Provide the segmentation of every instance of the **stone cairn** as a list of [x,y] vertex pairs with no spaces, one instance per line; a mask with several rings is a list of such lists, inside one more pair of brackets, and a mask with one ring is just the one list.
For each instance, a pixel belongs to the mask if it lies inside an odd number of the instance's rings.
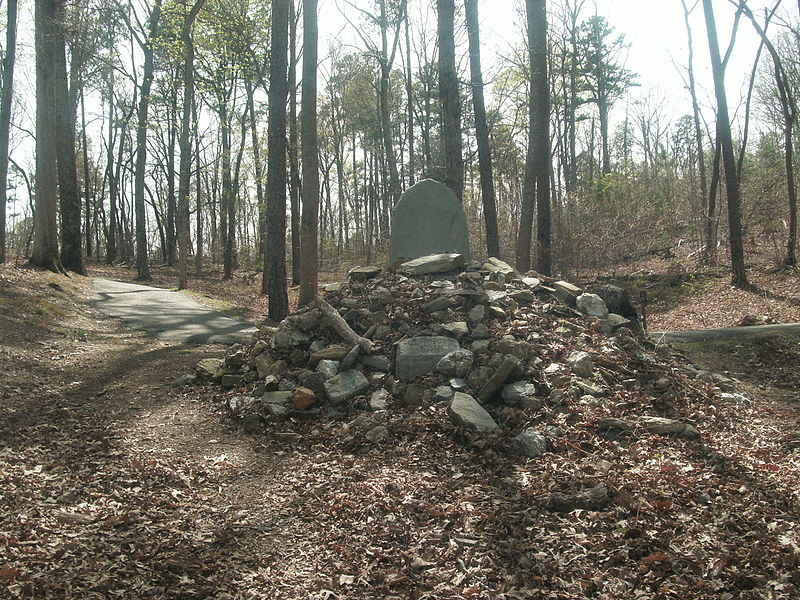
[[[678,409],[670,403],[688,390],[703,394],[688,379],[730,388],[730,381],[676,361],[667,347],[661,353],[632,331],[630,320],[609,311],[603,299],[566,282],[529,274],[524,277],[499,259],[465,262],[463,255],[451,253],[428,256],[405,262],[394,272],[375,267],[353,268],[347,282],[327,284],[314,305],[299,309],[275,327],[262,327],[249,347],[234,345],[223,359],[204,359],[197,365],[198,376],[238,392],[226,400],[229,408],[249,430],[260,431],[269,422],[357,415],[353,427],[362,427],[365,441],[374,444],[391,437],[391,415],[412,413],[444,402],[452,425],[481,434],[506,436],[508,449],[532,458],[546,451],[562,433],[552,422],[587,412],[595,413],[594,426],[602,436],[623,436],[638,431],[696,439],[700,432],[690,423],[677,417]],[[629,414],[606,408],[608,398],[628,393],[634,388],[653,399],[654,414]],[[284,441],[299,439],[298,433],[280,433]]]

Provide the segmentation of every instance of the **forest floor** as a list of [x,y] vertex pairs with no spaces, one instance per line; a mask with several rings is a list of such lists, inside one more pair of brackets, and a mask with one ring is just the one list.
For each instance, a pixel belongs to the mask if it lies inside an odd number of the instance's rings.
[[[800,396],[800,339],[789,337],[688,349],[699,361],[736,376],[753,404],[724,410],[703,423],[704,446],[639,439],[627,445],[577,446],[530,461],[511,460],[490,445],[459,437],[431,420],[411,421],[392,443],[363,455],[346,448],[336,426],[310,436],[316,443],[287,444],[242,432],[227,415],[217,387],[175,385],[201,358],[222,356],[221,346],[190,346],[155,340],[102,316],[90,302],[90,281],[0,265],[0,490],[0,598],[345,599],[354,598],[697,598],[796,599],[800,584],[800,543],[797,526],[800,509]],[[720,315],[720,294],[745,313],[767,314],[761,307],[774,307],[782,322],[799,321],[797,275],[780,275],[764,306],[725,287],[724,278],[709,277],[691,301],[651,306],[651,326],[675,329],[735,324],[738,314]],[[258,321],[265,312],[257,275],[238,276],[231,284],[214,275],[189,282],[195,298],[242,318]],[[541,492],[577,476],[615,489],[615,508],[608,512],[579,511],[563,515],[541,512]],[[92,267],[93,275],[131,280],[131,271]],[[154,269],[155,285],[174,288],[175,280],[167,269]],[[712,297],[714,315],[700,309]]]

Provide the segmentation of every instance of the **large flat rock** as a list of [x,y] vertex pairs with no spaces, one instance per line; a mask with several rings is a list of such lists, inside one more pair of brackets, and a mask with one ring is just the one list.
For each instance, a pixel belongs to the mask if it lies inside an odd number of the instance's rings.
[[467,394],[459,392],[455,392],[448,411],[451,419],[456,424],[471,429],[484,432],[493,432],[499,427],[486,410],[471,396]]
[[469,261],[469,238],[465,213],[454,192],[439,182],[426,178],[404,192],[394,209],[388,260],[392,263],[400,259],[413,259],[427,255],[451,253],[461,254]]
[[446,355],[459,349],[460,345],[455,339],[442,336],[431,336],[427,337],[414,337],[401,341],[397,347],[395,365],[395,375],[400,379],[411,379],[425,374],[434,370],[439,360]]

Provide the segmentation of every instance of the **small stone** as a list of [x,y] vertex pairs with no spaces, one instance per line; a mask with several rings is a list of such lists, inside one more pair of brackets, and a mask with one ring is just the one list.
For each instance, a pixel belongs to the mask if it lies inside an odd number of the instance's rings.
[[197,376],[193,374],[184,374],[176,379],[172,384],[176,387],[181,387],[192,384],[197,381]]
[[517,302],[521,304],[528,304],[532,303],[535,299],[534,293],[529,290],[517,290],[519,291],[512,292],[509,296]]
[[584,378],[591,377],[594,369],[593,360],[590,354],[584,351],[573,351],[567,359],[567,364],[575,375]]
[[199,361],[196,366],[196,370],[197,376],[203,379],[214,381],[214,380],[218,380],[223,376],[224,359],[208,358]]
[[308,363],[309,354],[306,352],[298,348],[296,348],[290,353],[288,361],[291,366],[296,368],[303,366]]
[[513,451],[523,456],[532,458],[537,457],[547,451],[548,443],[546,437],[539,432],[532,428],[526,428],[512,440],[511,447]]
[[335,283],[330,283],[323,286],[323,291],[329,293],[335,293],[341,291],[342,287],[343,287],[342,283],[334,282]]
[[490,344],[490,339],[477,339],[471,343],[470,348],[474,354],[484,353],[488,351]]
[[604,301],[598,295],[589,293],[584,293],[576,297],[576,306],[579,311],[585,314],[597,317],[601,319],[605,319],[609,316],[609,311]]
[[486,309],[484,305],[480,304],[473,307],[468,313],[467,317],[469,322],[474,324],[480,322],[484,320],[486,316]]
[[504,283],[496,282],[491,280],[486,282],[483,286],[485,290],[494,291],[500,291],[504,290]]
[[384,441],[389,438],[389,433],[388,428],[382,425],[379,425],[369,430],[365,435],[365,438],[372,443],[378,443]]
[[590,381],[583,379],[576,379],[574,382],[577,387],[584,393],[596,397],[601,397],[605,396],[608,390],[601,386]]
[[538,409],[542,407],[543,403],[542,399],[535,397],[536,393],[536,388],[534,384],[524,381],[519,381],[504,386],[501,393],[501,397],[505,403],[511,406],[519,406],[522,408],[532,408],[538,405]]
[[699,431],[693,426],[678,420],[661,417],[651,416],[643,416],[638,420],[638,425],[644,428],[647,432],[663,435],[676,435],[690,439],[695,439],[700,436]]
[[356,344],[349,350],[347,354],[344,358],[341,363],[340,370],[344,371],[352,369],[355,365],[362,351],[360,346]]
[[366,355],[361,358],[361,365],[365,367],[373,370],[387,372],[390,370],[391,364],[387,357],[379,355]]
[[564,513],[579,509],[586,510],[599,510],[607,506],[609,501],[608,492],[605,484],[601,484],[584,492],[570,495],[558,492],[552,494],[548,502],[548,508],[553,511]]
[[481,268],[483,270],[492,273],[498,273],[504,275],[509,280],[516,275],[515,269],[505,262],[495,257],[490,257],[482,263]]
[[504,310],[498,306],[490,305],[488,308],[488,313],[489,317],[494,318],[505,318],[506,314],[505,310]]
[[501,363],[479,391],[478,398],[483,402],[487,402],[509,377],[514,369],[519,365],[519,359],[512,355],[506,355]]
[[632,322],[627,318],[622,316],[614,313],[609,313],[607,318],[607,322],[610,328],[611,332],[613,332],[617,329],[629,326]]
[[369,404],[371,409],[374,411],[386,410],[388,405],[388,401],[390,396],[387,390],[381,388],[372,393]]
[[227,403],[230,410],[235,413],[245,412],[252,407],[255,401],[254,398],[246,396],[241,395],[237,395],[230,398]]
[[481,390],[494,372],[493,368],[485,366],[481,366],[472,369],[467,378],[467,381],[470,388],[474,390]]
[[461,337],[466,336],[469,332],[469,330],[466,322],[462,321],[452,322],[443,324],[442,327],[444,330],[456,337]]
[[311,390],[319,396],[324,395],[324,382],[327,378],[320,373],[308,370],[304,370],[297,378],[301,385]]
[[277,376],[269,375],[264,378],[262,385],[264,386],[264,392],[277,391],[279,386],[280,380]]
[[466,379],[462,378],[451,378],[448,383],[451,388],[457,391],[462,391],[468,387],[468,383]]
[[295,409],[300,410],[307,410],[315,404],[318,399],[316,394],[311,390],[305,387],[299,386],[293,390],[292,401]]
[[521,281],[525,285],[532,289],[538,288],[541,284],[541,280],[537,278],[533,277],[523,277]]
[[281,360],[274,361],[268,370],[268,374],[279,378],[283,376],[286,372],[288,368],[287,362],[281,359]]
[[480,323],[474,327],[471,334],[471,338],[474,340],[480,340],[487,339],[491,336],[490,331],[486,324]]
[[271,404],[283,406],[287,404],[290,400],[292,396],[292,391],[273,391],[269,392],[266,392],[261,400],[267,404]]
[[292,337],[290,332],[286,331],[277,331],[272,338],[272,346],[276,348],[286,348],[291,347],[292,343]]
[[238,387],[242,382],[242,375],[226,374],[221,377],[221,386],[227,389]]
[[337,404],[345,401],[364,392],[369,386],[368,381],[360,371],[352,369],[343,371],[336,376],[325,381],[324,386],[325,392],[328,398],[332,403]]
[[274,435],[275,440],[281,443],[289,444],[298,442],[302,437],[300,434],[293,432],[275,432]]
[[403,400],[404,405],[410,407],[423,405],[426,393],[428,389],[425,385],[412,383],[407,385]]
[[320,361],[317,365],[316,370],[318,373],[322,374],[325,379],[329,379],[336,376],[339,370],[341,363],[337,361],[324,359]]
[[560,301],[569,306],[575,307],[577,297],[581,294],[582,289],[566,281],[558,281],[553,284],[554,294]]
[[450,301],[448,297],[444,296],[438,296],[422,305],[422,311],[428,313],[432,313],[443,310],[447,309],[450,305]]
[[331,346],[328,346],[320,350],[313,352],[309,360],[309,368],[315,368],[318,363],[322,360],[327,360],[342,361],[350,350],[350,348],[342,345],[335,345]]
[[247,358],[247,352],[242,344],[233,344],[226,353],[225,358],[225,366],[238,369],[243,366]]
[[490,432],[494,431],[498,428],[497,424],[481,405],[470,395],[460,392],[455,392],[448,411],[451,419],[456,425],[483,432]]
[[250,413],[245,415],[241,418],[241,422],[242,426],[246,433],[253,434],[258,433],[261,429],[263,425],[261,416],[257,414]]
[[462,378],[466,376],[473,364],[474,356],[472,352],[466,349],[459,349],[446,355],[439,360],[436,367],[437,371],[446,377],[451,378],[451,377]]
[[269,373],[269,369],[275,361],[269,354],[268,351],[260,354],[254,359],[254,363],[257,370],[258,376],[261,379],[265,378]]
[[455,391],[449,386],[438,386],[434,394],[433,401],[435,403],[452,400]]

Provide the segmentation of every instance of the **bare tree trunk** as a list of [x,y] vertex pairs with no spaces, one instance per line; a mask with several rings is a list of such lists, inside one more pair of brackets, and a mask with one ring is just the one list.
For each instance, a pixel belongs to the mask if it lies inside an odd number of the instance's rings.
[[84,186],[84,201],[85,219],[84,223],[85,249],[87,257],[92,257],[93,253],[92,233],[91,228],[92,206],[92,194],[93,186],[90,181],[90,173],[88,151],[88,143],[86,129],[85,107],[84,90],[82,89],[80,94],[82,150]]
[[269,83],[269,114],[268,147],[267,198],[267,236],[265,249],[262,291],[269,296],[268,317],[275,321],[281,321],[289,311],[286,275],[286,143],[287,65],[289,14],[289,0],[272,0],[271,47],[271,57]]
[[491,150],[486,115],[481,65],[478,8],[477,0],[465,0],[465,8],[469,42],[470,63],[472,94],[478,154],[482,201],[486,231],[487,252],[489,256],[500,257],[500,250],[496,203],[493,176]]
[[455,192],[459,202],[463,202],[463,167],[461,125],[461,113],[457,74],[455,61],[454,28],[455,9],[453,0],[437,0],[439,59],[439,91],[441,103],[441,134],[444,150],[444,184]]
[[158,31],[161,8],[161,0],[155,0],[150,16],[148,31],[148,38],[142,44],[144,59],[137,126],[134,203],[136,226],[136,252],[137,280],[151,280],[148,257],[145,202],[145,175],[147,155],[147,139],[148,117],[151,87],[154,75],[154,51],[153,44]]
[[3,71],[2,88],[0,92],[0,264],[6,261],[6,235],[7,189],[9,161],[8,157],[13,90],[13,83],[16,52],[17,16],[17,0],[8,0],[7,6],[6,39],[5,55],[3,59]]
[[300,199],[302,191],[298,161],[297,97],[296,91],[297,45],[297,17],[295,13],[295,0],[290,0],[289,11],[289,54],[288,73],[289,107],[288,123],[289,133],[288,151],[290,215],[291,221],[291,259],[292,281],[293,285],[299,285],[301,281],[301,228]]
[[415,151],[414,128],[413,86],[411,59],[410,36],[410,18],[407,4],[406,2],[405,17],[406,77],[407,113],[407,124],[408,146],[408,187],[413,186],[415,182]]
[[194,100],[194,47],[192,37],[193,25],[197,15],[204,5],[205,0],[196,0],[189,13],[185,16],[181,32],[181,36],[183,55],[183,94],[181,120],[181,127],[179,135],[179,176],[177,218],[179,277],[178,289],[187,289],[187,269],[190,240],[190,214],[189,203],[191,167],[191,154],[190,135],[192,108]]
[[115,116],[114,105],[114,69],[109,69],[109,80],[108,101],[109,105],[108,126],[108,140],[106,174],[106,179],[108,187],[109,203],[109,215],[106,239],[106,263],[110,265],[116,260],[117,256],[116,238],[117,222],[117,209],[116,205],[117,199],[117,183],[114,168],[114,145],[115,141],[114,130],[114,120]]
[[302,306],[311,303],[317,294],[318,278],[318,216],[320,200],[319,193],[319,175],[317,129],[317,67],[318,53],[317,0],[303,0],[303,62],[301,112],[301,143],[303,178],[303,204],[301,230],[301,273],[298,305]]
[[745,271],[743,242],[741,228],[739,180],[737,174],[724,81],[724,67],[720,54],[716,28],[711,0],[703,0],[703,4],[717,105],[718,130],[725,174],[729,227],[732,282],[736,287],[746,287],[748,284]]
[[[202,180],[200,176],[201,159],[200,148],[200,137],[198,128],[195,126],[195,146],[196,182],[196,191],[197,195],[196,206],[196,239],[195,262],[195,276],[199,278],[203,276],[203,259],[204,255],[203,248],[204,241],[203,224],[203,215],[201,199],[202,197]],[[197,111],[197,102],[193,99],[192,111],[194,124],[198,122]]]
[[61,246],[60,259],[62,268],[84,275],[86,274],[82,253],[82,240],[81,231],[82,215],[77,175],[76,152],[73,113],[69,95],[64,31],[65,5],[64,0],[57,0],[56,17],[57,21],[53,24],[52,52],[54,61],[53,96],[53,109],[55,114],[57,163],[61,233]]
[[545,0],[534,0],[527,4],[528,10],[533,10],[533,22],[529,21],[529,27],[533,24],[531,52],[535,69],[531,71],[534,93],[530,98],[534,108],[534,122],[533,133],[535,141],[534,167],[536,184],[537,262],[537,270],[544,275],[551,275],[552,268],[550,190],[551,157],[550,138],[550,94],[547,64],[547,13]]
[[248,108],[251,117],[250,124],[251,141],[253,149],[254,172],[257,202],[258,218],[258,227],[256,243],[257,249],[256,255],[257,261],[263,261],[263,247],[266,225],[265,203],[263,191],[263,170],[261,160],[261,154],[259,146],[258,129],[258,123],[255,111],[254,98],[254,89],[251,81],[247,80],[245,82]]
[[30,261],[33,266],[58,272],[62,271],[59,256],[57,226],[57,180],[54,102],[54,59],[52,49],[57,6],[55,0],[35,0],[36,96],[36,171],[35,186],[36,190],[34,224],[35,230],[32,255]]

